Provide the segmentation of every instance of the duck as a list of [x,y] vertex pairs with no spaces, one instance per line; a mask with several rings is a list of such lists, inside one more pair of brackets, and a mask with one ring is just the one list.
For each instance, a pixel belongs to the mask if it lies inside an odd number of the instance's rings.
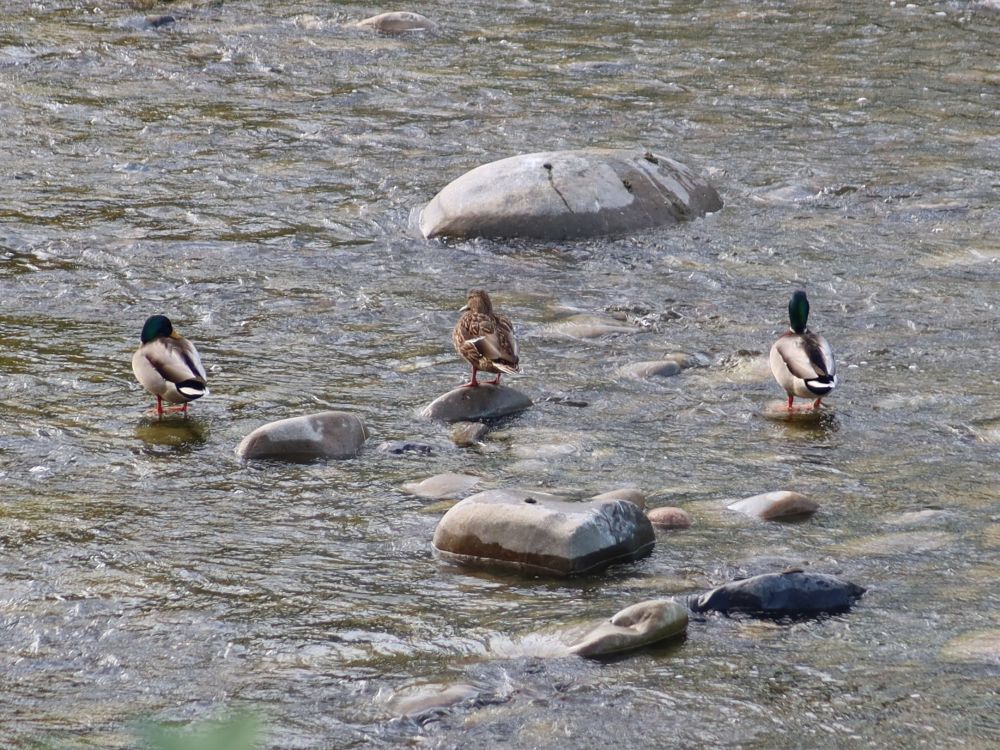
[[819,409],[822,399],[833,391],[837,384],[835,359],[831,346],[824,337],[809,330],[807,326],[809,304],[806,292],[799,290],[793,293],[788,305],[790,329],[779,337],[772,345],[769,357],[770,369],[776,380],[787,393],[787,407],[790,412],[794,408],[794,397],[813,398],[812,409]]
[[[188,403],[209,393],[207,386],[207,376],[199,354],[194,345],[175,330],[169,318],[164,315],[153,315],[146,320],[140,335],[141,344],[132,357],[132,368],[137,379],[144,389],[156,397],[156,414],[161,417],[165,411],[187,411]],[[181,406],[164,410],[163,401]]]
[[478,371],[496,373],[496,378],[488,383],[492,385],[499,385],[502,374],[521,374],[519,363],[519,349],[510,319],[494,311],[490,296],[485,289],[477,288],[468,291],[466,304],[460,309],[462,313],[454,328],[452,338],[455,349],[472,367],[472,379],[462,387],[476,387],[481,384],[476,380]]

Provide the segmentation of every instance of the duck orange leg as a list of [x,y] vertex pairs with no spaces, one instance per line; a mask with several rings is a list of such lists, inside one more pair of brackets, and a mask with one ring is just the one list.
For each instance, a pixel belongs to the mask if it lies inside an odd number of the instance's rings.
[[477,387],[479,384],[476,377],[478,370],[475,366],[473,366],[471,380],[467,383],[461,387]]

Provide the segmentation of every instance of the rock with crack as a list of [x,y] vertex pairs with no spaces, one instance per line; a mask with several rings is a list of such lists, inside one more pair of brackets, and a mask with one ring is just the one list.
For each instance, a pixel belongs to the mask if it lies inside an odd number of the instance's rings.
[[633,503],[620,499],[583,502],[567,502],[551,494],[523,489],[500,489],[477,493],[456,504],[441,518],[433,538],[433,549],[440,559],[459,564],[485,568],[511,569],[531,574],[570,576],[597,572],[614,563],[634,561],[649,554],[655,542],[652,526],[640,508]]
[[715,189],[692,169],[668,157],[635,150],[591,149],[533,153],[511,157],[480,166],[449,183],[420,212],[419,227],[424,237],[472,237],[564,239],[626,233],[657,226],[673,224],[720,210],[724,204]]

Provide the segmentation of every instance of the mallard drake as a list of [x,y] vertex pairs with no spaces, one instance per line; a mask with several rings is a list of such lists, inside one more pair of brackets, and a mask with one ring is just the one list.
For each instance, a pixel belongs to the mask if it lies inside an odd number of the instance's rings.
[[794,397],[814,398],[813,409],[818,408],[822,399],[836,387],[836,362],[830,345],[821,335],[808,331],[807,324],[809,304],[805,291],[794,291],[788,305],[790,324],[790,330],[781,335],[771,347],[769,361],[772,374],[788,395],[788,409],[792,410]]
[[194,345],[174,330],[170,320],[165,315],[154,315],[147,319],[141,331],[141,345],[132,357],[132,368],[140,384],[157,399],[156,410],[157,415],[164,414],[163,401],[184,405],[177,410],[187,412],[187,403],[209,393],[206,385],[207,377],[198,352]]
[[473,289],[468,292],[466,305],[461,308],[462,313],[453,331],[453,343],[457,352],[472,365],[472,379],[464,386],[473,387],[478,386],[476,375],[480,371],[498,374],[491,384],[498,386],[502,373],[519,374],[519,351],[511,322],[507,317],[494,312],[490,297],[484,289]]

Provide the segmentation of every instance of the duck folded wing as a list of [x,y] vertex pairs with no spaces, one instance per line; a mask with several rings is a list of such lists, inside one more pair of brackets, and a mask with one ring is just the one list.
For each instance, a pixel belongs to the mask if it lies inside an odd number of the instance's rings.
[[148,362],[156,371],[162,377],[167,381],[178,384],[194,381],[204,384],[206,375],[196,350],[191,350],[176,342],[168,339],[155,341],[145,347],[143,353]]
[[785,365],[790,373],[797,378],[808,381],[826,379],[832,376],[831,368],[825,357],[824,347],[817,341],[810,337],[797,337],[785,339],[778,342],[777,349]]

